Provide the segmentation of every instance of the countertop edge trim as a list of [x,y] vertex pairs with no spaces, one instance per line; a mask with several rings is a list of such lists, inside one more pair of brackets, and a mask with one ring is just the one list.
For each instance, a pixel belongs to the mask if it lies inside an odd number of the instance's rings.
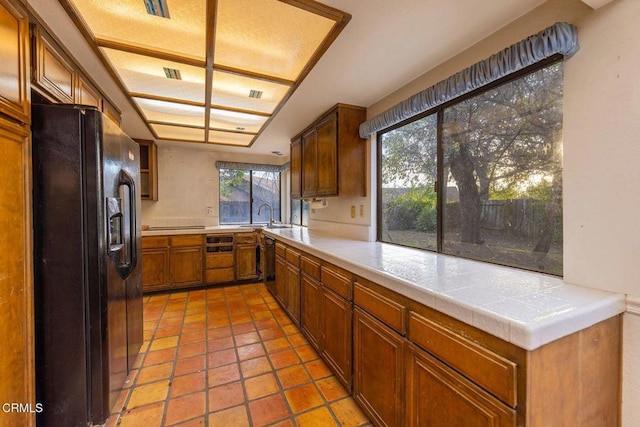
[[627,295],[626,300],[626,312],[635,315],[640,316],[640,297],[633,296]]

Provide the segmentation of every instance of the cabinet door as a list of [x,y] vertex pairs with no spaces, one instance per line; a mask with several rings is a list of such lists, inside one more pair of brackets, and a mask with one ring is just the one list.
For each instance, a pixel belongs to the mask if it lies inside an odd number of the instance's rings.
[[322,354],[326,361],[333,369],[336,374],[348,391],[351,391],[352,385],[352,304],[346,300],[329,290],[325,288],[323,294],[323,313],[322,317],[323,325],[323,347]]
[[203,283],[203,274],[202,247],[176,247],[171,249],[170,262],[171,283],[177,287],[188,285],[197,285]]
[[290,176],[291,184],[290,190],[291,198],[297,199],[302,197],[302,144],[301,139],[297,139],[290,144]]
[[235,250],[236,252],[236,280],[254,279],[257,278],[256,250],[257,246],[255,245],[237,245]]
[[316,195],[317,189],[317,134],[314,128],[312,130],[302,136],[302,197],[312,197]]
[[286,261],[281,256],[275,256],[275,297],[280,303],[283,308],[286,308],[286,298],[287,290],[286,286],[287,274],[287,270]]
[[406,402],[407,426],[451,426],[498,427],[515,426],[516,418],[515,411],[504,404],[425,352],[408,343],[406,367]]
[[[0,399],[1,404],[15,402],[35,404],[34,387],[34,359],[33,348],[34,332],[33,293],[31,231],[31,180],[30,141],[28,128],[18,126],[0,118],[0,152],[2,156],[0,164],[0,228],[2,235],[0,239],[0,299],[2,307],[0,311],[0,340],[2,347],[0,351]],[[0,424],[10,426],[33,426],[35,421],[33,413],[11,412],[1,412],[0,417]],[[0,11],[5,6],[5,2],[0,0]]]
[[402,388],[404,371],[403,366],[403,340],[401,336],[357,307],[354,311],[354,397],[375,423],[384,426],[402,426],[403,408]]
[[142,251],[142,272],[143,290],[144,292],[163,289],[168,286],[168,273],[169,251],[167,247],[163,249],[150,249]]
[[312,345],[319,351],[321,351],[322,340],[322,315],[323,293],[321,284],[317,281],[305,274],[302,274],[301,279],[301,329]]
[[316,126],[317,138],[317,149],[316,153],[317,157],[317,183],[316,196],[338,196],[338,162],[337,135],[337,113],[334,113]]
[[154,141],[150,140],[142,140],[136,139],[135,141],[140,145],[140,163],[141,189],[140,191],[142,200],[158,200],[157,169],[157,147]]
[[74,68],[63,57],[56,49],[51,41],[40,30],[36,25],[34,32],[34,60],[32,66],[34,67],[33,82],[33,86],[46,97],[55,102],[70,103],[74,103],[75,81],[75,75]]
[[26,13],[16,7],[6,0],[0,0],[0,32],[2,36],[2,43],[0,43],[0,82],[0,113],[4,113],[21,122],[30,123],[30,111],[28,81],[28,42],[29,38],[28,31],[28,22]]
[[77,81],[76,104],[86,105],[93,106],[97,108],[102,112],[102,102],[103,104],[102,96],[98,90],[86,81],[82,77],[78,76]]
[[296,325],[300,325],[300,268],[287,262],[286,274],[287,274],[286,284],[287,300],[287,311],[293,321]]

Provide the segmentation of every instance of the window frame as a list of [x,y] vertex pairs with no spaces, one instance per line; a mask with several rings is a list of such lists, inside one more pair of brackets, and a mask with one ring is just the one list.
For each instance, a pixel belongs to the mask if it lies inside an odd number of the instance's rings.
[[[395,245],[473,260],[481,262],[545,274],[551,274],[543,271],[527,269],[524,267],[487,261],[486,260],[446,253],[443,251],[444,231],[443,219],[444,215],[444,208],[443,199],[445,192],[446,179],[442,179],[444,172],[444,157],[442,136],[442,130],[444,110],[467,100],[533,73],[555,64],[564,62],[564,55],[556,54],[534,64],[507,75],[488,84],[456,97],[381,130],[376,133],[376,169],[377,173],[376,182],[377,187],[376,202],[376,241],[383,243]],[[436,138],[437,142],[436,163],[436,181],[435,185],[436,197],[436,250],[418,248],[400,243],[382,241],[382,220],[383,216],[382,189],[383,182],[382,169],[382,135],[434,114],[436,115]],[[552,274],[555,277],[563,277],[556,275]]]
[[[244,169],[222,168],[218,170],[219,194],[218,196],[219,224],[223,225],[266,224],[266,222],[254,222],[253,207],[254,200],[253,195],[253,173],[262,171],[250,169]],[[243,170],[249,172],[249,222],[223,222],[221,219],[222,210],[221,205],[222,201],[220,196],[221,170]],[[281,221],[282,215],[282,172],[278,172],[278,176],[279,188],[278,195],[279,211],[278,209],[279,217],[273,217],[273,221]]]

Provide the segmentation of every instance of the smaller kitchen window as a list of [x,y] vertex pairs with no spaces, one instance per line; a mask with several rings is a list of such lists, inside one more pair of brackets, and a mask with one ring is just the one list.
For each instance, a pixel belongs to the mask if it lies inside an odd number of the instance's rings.
[[273,170],[267,165],[263,168],[258,165],[253,165],[254,169],[238,168],[219,168],[220,185],[219,208],[219,224],[259,224],[268,223],[271,215],[274,221],[281,221],[280,202],[280,174],[279,170]]

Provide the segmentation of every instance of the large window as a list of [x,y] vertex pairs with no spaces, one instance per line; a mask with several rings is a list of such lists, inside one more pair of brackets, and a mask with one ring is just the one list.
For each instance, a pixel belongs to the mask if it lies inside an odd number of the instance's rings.
[[267,204],[273,208],[273,220],[281,221],[280,208],[280,172],[234,169],[220,169],[220,196],[219,223],[224,224],[242,224],[267,223],[271,213],[269,207],[265,206],[259,209],[262,205]]
[[379,133],[379,193],[378,240],[562,276],[562,97],[563,69],[561,61],[516,76],[491,87],[445,104],[416,118]]

